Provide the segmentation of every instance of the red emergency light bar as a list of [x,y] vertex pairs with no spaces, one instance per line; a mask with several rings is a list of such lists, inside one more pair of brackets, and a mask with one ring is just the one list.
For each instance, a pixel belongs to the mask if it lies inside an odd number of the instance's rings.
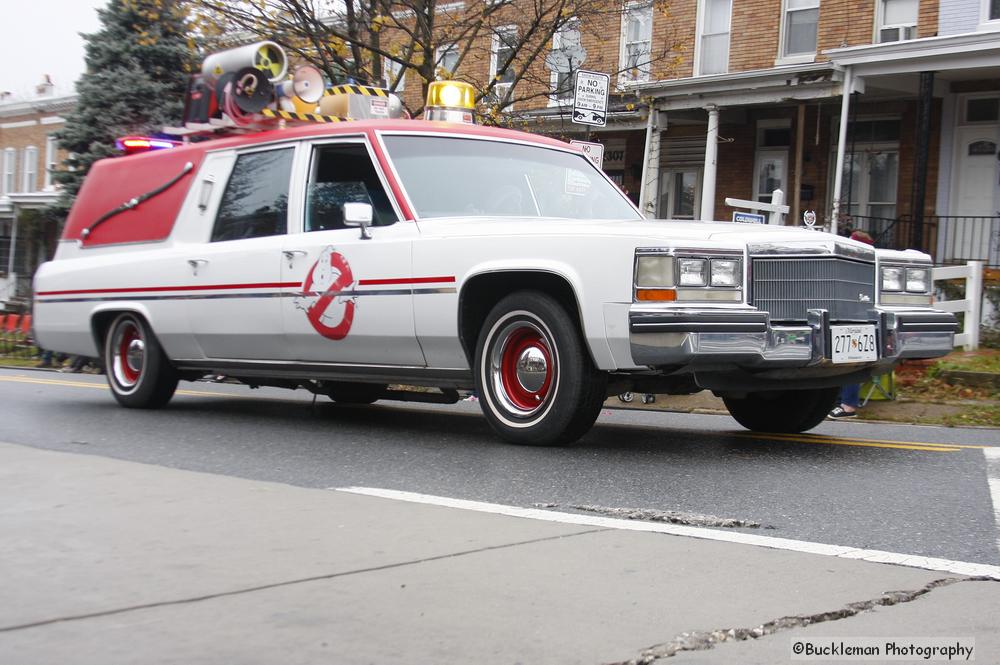
[[158,138],[135,136],[126,136],[116,140],[115,145],[116,149],[123,151],[127,155],[176,147],[182,144],[179,141]]

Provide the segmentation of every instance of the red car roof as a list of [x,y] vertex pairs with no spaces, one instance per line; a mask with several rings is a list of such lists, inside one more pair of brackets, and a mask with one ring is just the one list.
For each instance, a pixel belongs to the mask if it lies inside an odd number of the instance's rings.
[[180,174],[189,161],[194,167],[167,190],[141,203],[135,208],[118,213],[96,227],[84,241],[84,246],[165,240],[170,235],[180,208],[207,152],[248,146],[275,141],[364,133],[370,136],[376,132],[441,133],[530,142],[543,146],[567,148],[568,144],[550,138],[513,130],[474,125],[412,120],[365,120],[333,123],[318,123],[250,133],[189,144],[175,148],[124,157],[108,158],[95,163],[84,182],[65,224],[63,239],[80,240],[85,230],[104,215],[120,207],[126,202],[156,189]]

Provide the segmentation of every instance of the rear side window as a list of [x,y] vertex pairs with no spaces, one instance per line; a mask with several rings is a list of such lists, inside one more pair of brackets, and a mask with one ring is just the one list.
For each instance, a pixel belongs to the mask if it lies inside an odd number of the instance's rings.
[[286,234],[289,184],[294,148],[285,148],[239,155],[222,198],[210,241],[215,242]]

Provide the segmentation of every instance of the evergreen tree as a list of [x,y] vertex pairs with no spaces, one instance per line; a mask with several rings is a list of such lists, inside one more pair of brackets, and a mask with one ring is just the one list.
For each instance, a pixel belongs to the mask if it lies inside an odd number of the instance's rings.
[[114,140],[124,135],[156,133],[164,126],[180,124],[192,56],[185,17],[186,7],[184,0],[109,0],[106,8],[97,10],[103,25],[98,32],[84,36],[86,43],[86,71],[77,82],[78,103],[57,136],[61,147],[73,154],[54,178],[65,187],[60,207],[66,210],[77,193],[88,170],[95,161],[115,154]]

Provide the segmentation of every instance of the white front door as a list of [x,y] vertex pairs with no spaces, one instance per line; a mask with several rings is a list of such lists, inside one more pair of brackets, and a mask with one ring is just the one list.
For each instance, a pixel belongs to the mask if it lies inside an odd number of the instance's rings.
[[992,263],[1000,260],[1000,190],[1000,163],[998,159],[998,146],[1000,142],[1000,126],[960,126],[956,131],[956,153],[951,218],[943,219],[938,230],[939,255],[964,260],[985,260]]
[[998,182],[998,143],[1000,143],[1000,129],[995,126],[958,127],[957,133],[955,189],[951,214],[958,216],[994,216],[998,214],[1000,190]]

